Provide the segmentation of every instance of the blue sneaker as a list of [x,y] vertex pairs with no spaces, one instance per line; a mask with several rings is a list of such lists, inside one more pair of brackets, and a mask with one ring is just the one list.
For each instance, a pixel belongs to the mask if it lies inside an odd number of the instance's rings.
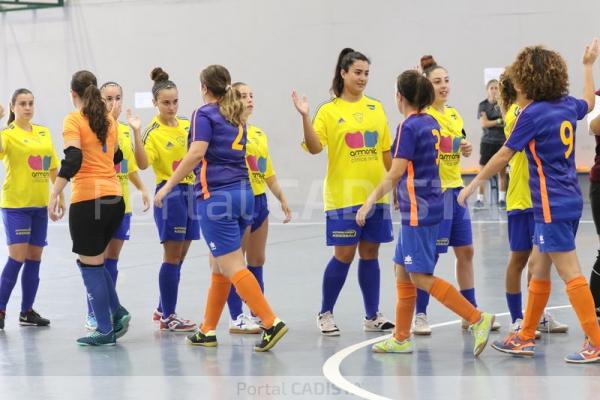
[[84,337],[77,339],[77,343],[81,346],[114,346],[116,343],[116,337],[114,331],[110,331],[109,333],[103,334],[97,331],[93,331],[88,335]]
[[95,331],[97,328],[97,321],[95,315],[92,313],[91,313],[87,315],[86,319],[85,328],[90,331]]
[[570,354],[565,357],[565,361],[568,363],[577,363],[581,364],[586,363],[595,363],[600,362],[600,347],[595,346],[591,344],[587,339],[584,343],[583,348],[579,352]]

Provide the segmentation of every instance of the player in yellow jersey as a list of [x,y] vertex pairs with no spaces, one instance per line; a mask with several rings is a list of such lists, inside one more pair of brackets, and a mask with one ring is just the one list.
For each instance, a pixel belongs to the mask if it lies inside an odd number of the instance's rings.
[[[521,329],[523,321],[521,282],[522,273],[529,260],[533,246],[534,229],[535,225],[529,180],[528,160],[524,150],[516,153],[509,163],[509,181],[506,202],[509,242],[511,251],[506,273],[506,298],[512,322],[510,332],[516,332]],[[500,106],[505,124],[504,131],[507,139],[510,135],[520,112],[520,110],[516,103],[517,94],[507,73],[503,73],[500,78]],[[568,326],[559,322],[550,314],[546,310],[539,324],[538,330],[553,333],[562,333],[568,331]]]
[[[160,299],[158,307],[153,314],[153,320],[159,323],[160,330],[180,332],[195,331],[196,325],[191,321],[180,317],[175,313],[180,277],[180,270],[192,240],[199,240],[200,230],[196,212],[196,201],[193,188],[195,173],[189,173],[166,197],[162,208],[154,206],[154,218],[164,250],[163,262],[159,274]],[[157,192],[171,176],[187,152],[188,146],[189,120],[177,116],[178,106],[178,91],[176,85],[169,79],[169,75],[160,68],[155,68],[150,75],[154,83],[152,90],[154,105],[158,108],[159,114],[155,116],[142,137],[140,132],[141,124],[140,120],[128,111],[128,120],[134,132],[135,150],[135,158],[140,170],[152,166],[156,177]]]
[[[466,138],[463,119],[455,108],[447,106],[447,100],[450,93],[450,80],[447,70],[437,64],[430,54],[421,58],[421,67],[426,77],[432,82],[435,92],[435,99],[432,105],[427,108],[426,112],[435,118],[441,127],[441,135],[439,149],[439,169],[444,199],[444,216],[439,229],[439,235],[437,243],[437,254],[447,253],[448,246],[452,246],[456,257],[456,274],[461,293],[473,306],[477,307],[474,284],[472,232],[469,210],[460,206],[456,201],[458,194],[463,186],[460,163],[461,157],[469,157],[472,152],[472,145]],[[430,335],[431,331],[427,319],[427,308],[429,301],[429,293],[418,289],[413,333],[417,335]],[[499,324],[494,322],[493,330],[499,329]],[[463,321],[463,328],[467,328],[469,324]]]
[[[22,266],[23,270],[21,275],[22,293],[21,311],[18,322],[22,325],[33,326],[46,326],[51,322],[32,309],[39,284],[39,270],[43,249],[47,244],[49,181],[55,182],[59,161],[53,146],[51,133],[48,128],[31,122],[34,114],[34,95],[27,89],[17,89],[12,96],[10,104],[10,113],[7,123],[7,127],[0,132],[0,156],[7,172],[3,184],[0,204],[7,241],[9,255],[0,277],[0,330],[4,330],[6,307]],[[64,201],[61,195],[59,206],[61,216],[64,211]]]
[[334,246],[334,254],[324,271],[322,307],[316,322],[323,335],[338,336],[340,331],[333,318],[333,308],[346,279],[349,269],[357,250],[359,254],[358,277],[363,297],[366,315],[363,324],[364,331],[389,331],[395,326],[379,312],[380,273],[378,257],[380,243],[392,242],[393,232],[389,207],[389,198],[385,196],[378,200],[364,226],[359,226],[355,219],[356,213],[372,190],[381,182],[391,165],[391,140],[386,115],[380,102],[364,95],[364,90],[368,82],[370,61],[363,53],[346,48],[339,55],[332,84],[333,98],[319,107],[311,122],[307,97],[299,97],[294,90],[292,97],[295,107],[302,117],[304,136],[304,147],[312,154],[317,154],[327,147],[327,171],[324,183],[324,201],[326,217],[327,246]]
[[[252,225],[246,230],[243,240],[243,246],[248,270],[254,274],[262,290],[264,291],[263,274],[263,266],[265,262],[265,256],[268,231],[268,219],[269,211],[266,193],[267,187],[280,203],[281,208],[285,216],[283,223],[290,222],[292,215],[285,196],[277,180],[273,166],[266,134],[260,128],[247,123],[246,162],[250,182],[254,196],[254,208]],[[243,313],[241,299],[232,286],[227,302],[231,317],[229,328],[229,333],[260,333],[260,321],[255,317]],[[247,121],[254,108],[253,92],[249,86],[241,82],[237,82],[231,86],[239,91],[246,110],[244,117]]]
[[[123,154],[123,160],[114,166],[122,189],[125,206],[125,214],[120,226],[114,234],[105,251],[105,267],[110,274],[115,286],[118,275],[118,260],[125,240],[129,240],[129,235],[132,211],[129,187],[130,180],[142,195],[143,211],[147,211],[150,206],[150,196],[138,173],[138,168],[134,158],[130,129],[128,125],[118,121],[122,108],[122,99],[123,93],[122,88],[117,82],[107,82],[100,87],[101,95],[113,117],[118,123],[118,135],[119,147]],[[88,313],[85,326],[90,330],[96,330],[97,322],[88,300]]]

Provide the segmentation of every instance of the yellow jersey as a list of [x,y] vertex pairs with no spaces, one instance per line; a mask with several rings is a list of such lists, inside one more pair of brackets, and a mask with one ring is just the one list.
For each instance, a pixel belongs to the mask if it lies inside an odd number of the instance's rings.
[[439,168],[442,190],[450,188],[458,188],[464,186],[461,172],[460,161],[461,157],[460,148],[460,142],[464,139],[463,132],[464,123],[462,118],[455,108],[447,106],[444,107],[444,112],[439,111],[430,105],[425,111],[430,115],[434,117],[440,126],[439,159]]
[[266,179],[276,175],[272,165],[272,159],[269,153],[268,141],[267,136],[260,128],[252,125],[247,125],[246,160],[250,182],[254,195],[257,196],[265,193],[267,188]]
[[49,199],[49,170],[57,169],[59,165],[59,160],[54,148],[50,131],[47,127],[32,124],[32,132],[27,131],[19,127],[14,122],[0,132],[2,147],[0,155],[5,167],[6,175],[2,188],[0,208],[47,207]]
[[[190,125],[189,120],[183,118],[177,117],[178,127],[172,127],[162,124],[156,115],[146,129],[143,136],[144,148],[148,158],[148,162],[152,167],[155,174],[157,184],[162,182],[168,180],[178,166],[188,150],[188,136]],[[195,179],[193,171],[185,177],[180,183],[189,184],[193,184]]]
[[[529,183],[529,179],[528,160],[524,150],[516,153],[509,162],[509,182],[506,199],[507,207],[507,211],[532,209],[532,204],[531,193]],[[505,117],[505,124],[504,131],[507,139],[512,132],[520,111],[516,104],[512,104],[507,111]]]
[[119,147],[123,154],[123,159],[119,164],[115,165],[116,174],[122,189],[123,197],[125,204],[125,213],[131,213],[132,209],[130,197],[129,182],[129,174],[133,173],[139,170],[135,159],[130,129],[128,125],[118,121],[118,137]]
[[[313,126],[322,146],[327,149],[328,161],[323,196],[325,211],[340,209],[364,204],[367,197],[383,179],[386,173],[383,161],[383,153],[391,150],[391,141],[387,118],[381,103],[364,95],[358,102],[349,102],[337,97],[321,105],[316,112],[313,122]],[[389,204],[388,196],[384,196],[377,203]]]

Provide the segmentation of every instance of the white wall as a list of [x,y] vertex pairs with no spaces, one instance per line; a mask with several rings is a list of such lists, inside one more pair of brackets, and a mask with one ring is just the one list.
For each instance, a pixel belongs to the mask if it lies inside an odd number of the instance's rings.
[[[125,87],[125,103],[132,104],[134,91],[150,91],[149,71],[155,66],[162,66],[180,87],[181,115],[188,115],[200,104],[198,73],[207,64],[219,63],[229,67],[234,80],[243,80],[253,86],[257,104],[253,122],[268,131],[278,176],[284,180],[292,203],[320,202],[318,184],[324,174],[324,155],[316,157],[303,154],[298,145],[301,139],[300,120],[288,98],[293,87],[308,95],[313,107],[327,98],[335,60],[341,47],[350,46],[367,54],[372,60],[371,79],[366,93],[383,101],[393,129],[400,117],[393,100],[395,77],[402,71],[416,65],[422,54],[433,54],[439,63],[449,70],[453,85],[450,103],[463,114],[468,134],[476,146],[475,154],[463,166],[477,165],[480,130],[476,116],[477,105],[484,97],[483,68],[508,65],[521,47],[532,44],[543,44],[561,52],[569,65],[572,94],[580,95],[582,80],[580,62],[582,49],[593,35],[600,35],[597,19],[600,14],[600,1],[584,0],[568,6],[562,0],[485,2],[473,0],[438,1],[278,0],[203,0],[117,1],[68,1],[66,8],[0,14],[0,95],[5,108],[13,89],[26,86],[35,92],[37,104],[36,122],[50,126],[60,147],[61,118],[71,109],[68,96],[70,76],[76,70],[86,68],[96,73],[100,81],[115,80]],[[592,165],[593,142],[582,124],[578,135],[577,164]],[[153,110],[140,110],[145,121],[153,114]],[[150,185],[153,177],[148,171],[143,177]]]

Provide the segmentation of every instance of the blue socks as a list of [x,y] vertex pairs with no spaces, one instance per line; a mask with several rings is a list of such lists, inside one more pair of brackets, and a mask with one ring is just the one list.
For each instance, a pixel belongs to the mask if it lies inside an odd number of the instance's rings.
[[118,259],[116,259],[106,258],[105,261],[105,265],[104,263],[105,268],[108,272],[109,273],[114,284],[116,285],[117,280],[118,276],[118,271],[117,267],[118,263]]
[[[234,286],[232,286],[227,300],[227,304],[229,309],[230,315],[232,320],[236,319],[239,315],[243,313],[243,305],[242,300],[237,293]],[[262,292],[264,293],[263,270],[263,266],[252,266],[248,265],[247,267],[249,271],[253,274],[258,282]]]
[[[179,267],[177,271],[177,288],[178,288],[181,276],[181,267],[183,263],[183,261],[182,260],[179,264]],[[158,306],[157,304],[156,310],[161,313],[163,313],[162,302],[160,295],[159,294]],[[159,274],[159,278],[160,280],[160,276]],[[174,264],[169,264],[172,265]],[[160,287],[160,282],[159,285]]]
[[333,256],[327,265],[324,273],[322,287],[322,305],[320,313],[328,312],[332,312],[340,292],[344,284],[351,264],[349,263],[344,263],[338,260]]
[[523,319],[522,306],[522,295],[519,291],[519,293],[506,293],[506,297],[507,303],[513,324],[517,319]]
[[22,298],[21,311],[26,312],[32,309],[39,285],[40,278],[39,280],[40,261],[30,260],[26,259],[24,265],[21,277],[22,293]]
[[475,290],[474,288],[470,288],[472,289],[460,290],[460,292],[463,296],[466,299],[475,307],[477,307],[477,305],[475,297]]
[[14,287],[17,281],[18,275],[20,271],[21,267],[23,263],[15,260],[8,256],[8,259],[0,277],[0,310],[5,311],[9,298]]
[[88,265],[77,261],[79,266],[91,305],[97,321],[97,331],[103,334],[109,333],[113,330],[110,306],[110,301],[108,285],[106,277],[107,273],[103,265]]
[[380,271],[378,259],[374,259],[368,260],[360,259],[358,265],[358,280],[362,293],[366,316],[367,319],[371,319],[376,316],[376,314],[379,310],[380,280]]
[[415,312],[417,314],[426,314],[427,312],[427,308],[429,303],[430,297],[429,293],[421,289],[417,289],[416,305]]
[[160,300],[162,312],[165,319],[175,312],[177,302],[179,281],[180,279],[180,274],[181,264],[177,264],[163,263],[159,273],[159,280]]
[[258,282],[262,292],[264,293],[263,271],[263,266],[252,266],[248,265],[247,267],[250,272],[254,275],[257,281]]

